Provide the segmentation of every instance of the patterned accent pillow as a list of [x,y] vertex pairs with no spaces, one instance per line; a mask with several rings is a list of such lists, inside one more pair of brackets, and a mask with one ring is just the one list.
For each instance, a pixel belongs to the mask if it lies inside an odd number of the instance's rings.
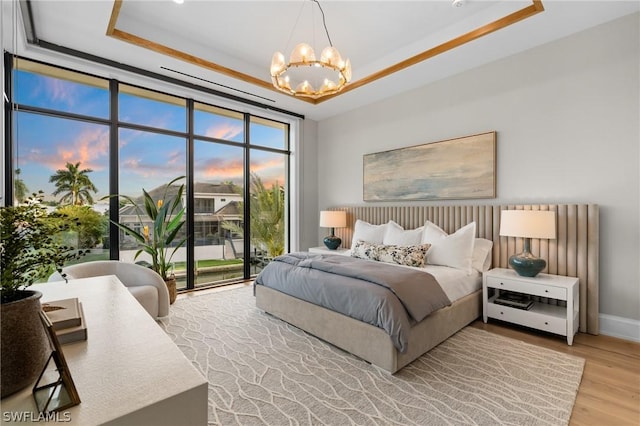
[[351,256],[358,258],[415,267],[423,267],[425,262],[426,254],[431,245],[429,244],[424,244],[407,246],[387,245],[372,244],[359,239],[351,249]]

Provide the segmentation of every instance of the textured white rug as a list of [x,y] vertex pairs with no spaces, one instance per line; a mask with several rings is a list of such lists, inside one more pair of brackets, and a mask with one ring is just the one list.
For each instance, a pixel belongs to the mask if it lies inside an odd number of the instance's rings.
[[192,363],[209,380],[209,423],[223,425],[347,425],[351,424],[366,425],[563,425],[568,424],[584,367],[584,360],[469,327],[462,330],[396,374],[391,375],[257,309],[251,287],[180,299],[172,306],[170,316],[163,321],[164,328]]

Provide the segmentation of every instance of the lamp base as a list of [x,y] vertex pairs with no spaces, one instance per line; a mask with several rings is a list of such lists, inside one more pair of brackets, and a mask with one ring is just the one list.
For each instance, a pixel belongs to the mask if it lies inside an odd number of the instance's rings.
[[525,252],[510,256],[508,264],[521,276],[530,277],[534,277],[546,267],[546,261],[543,259],[535,257],[530,252],[526,251]]
[[328,249],[331,250],[335,250],[339,247],[341,243],[341,239],[335,235],[331,235],[326,237],[323,239],[323,242]]

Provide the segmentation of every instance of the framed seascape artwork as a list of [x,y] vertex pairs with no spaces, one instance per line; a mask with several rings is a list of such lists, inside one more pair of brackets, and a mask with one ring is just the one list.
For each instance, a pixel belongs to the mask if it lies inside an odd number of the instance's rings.
[[486,133],[364,155],[363,162],[363,201],[418,200],[496,198],[496,131]]

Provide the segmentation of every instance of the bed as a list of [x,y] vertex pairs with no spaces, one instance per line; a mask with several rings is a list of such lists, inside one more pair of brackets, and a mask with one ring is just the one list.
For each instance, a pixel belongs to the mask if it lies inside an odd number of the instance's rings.
[[[450,235],[471,223],[475,224],[474,233],[476,238],[490,239],[494,244],[489,258],[493,266],[505,267],[509,255],[521,250],[516,239],[499,237],[499,218],[501,209],[549,209],[557,212],[558,228],[558,239],[551,241],[533,241],[533,250],[549,260],[547,272],[561,275],[576,276],[580,277],[580,331],[598,334],[597,314],[598,310],[598,208],[594,205],[522,205],[518,206],[457,206],[431,207],[360,207],[346,208],[349,226],[342,231],[343,247],[352,248],[355,224],[359,220],[374,224],[385,224],[393,220],[408,230],[417,228],[429,220]],[[472,285],[466,294],[454,298],[451,304],[435,311],[420,321],[412,323],[407,333],[407,345],[404,351],[400,351],[387,332],[380,328],[316,304],[263,285],[255,285],[256,304],[258,308],[369,362],[391,373],[396,372],[476,319],[481,315],[481,291],[477,274],[477,290]]]

